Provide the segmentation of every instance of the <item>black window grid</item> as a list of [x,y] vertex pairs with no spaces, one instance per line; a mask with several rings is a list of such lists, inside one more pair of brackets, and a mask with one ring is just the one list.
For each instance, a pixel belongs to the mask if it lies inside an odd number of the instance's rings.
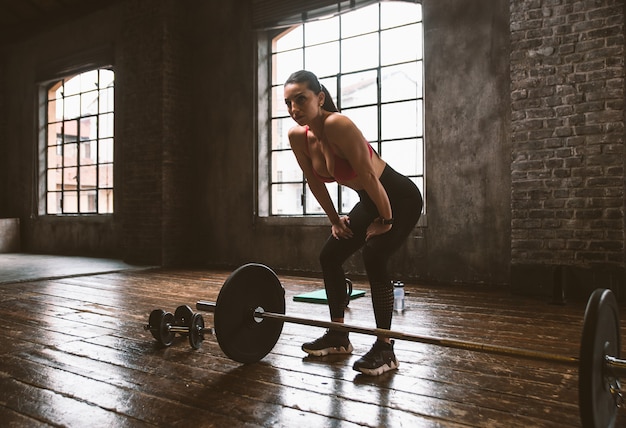
[[[107,68],[98,70],[96,88],[72,94],[66,97],[64,89],[67,82],[74,78],[78,78],[80,74],[60,80],[61,97],[51,96],[54,87],[59,81],[54,82],[48,86],[46,101],[46,147],[45,156],[46,174],[44,174],[46,185],[45,210],[46,214],[66,215],[87,214],[101,214],[100,199],[100,191],[113,192],[114,186],[101,184],[100,177],[103,168],[109,168],[111,176],[113,172],[113,147],[108,161],[101,161],[100,145],[103,140],[109,140],[114,141],[114,129],[111,130],[111,134],[100,138],[101,125],[100,120],[103,114],[114,114],[114,107],[102,110],[100,100],[102,92],[112,90],[114,81],[102,88],[101,74],[100,70],[113,71]],[[95,100],[96,111],[90,114],[80,114],[70,117],[66,117],[67,98],[77,96],[82,100],[85,95],[97,93]],[[91,164],[83,163],[81,159],[81,147],[82,143],[95,143],[95,149],[90,147],[90,151],[95,151],[95,161]],[[49,102],[62,100],[63,111],[60,120],[50,120],[49,113]],[[85,119],[93,119],[96,125],[95,138],[83,137],[82,127]],[[49,181],[49,170],[55,170],[61,173],[60,190],[50,190]],[[82,176],[82,168],[90,166],[95,168],[94,178],[95,182],[92,186],[87,187],[88,183],[83,183]],[[76,171],[75,179],[76,185],[75,190],[67,190],[66,171],[74,167]],[[50,169],[50,148],[55,146],[61,161],[61,165]],[[67,208],[64,203],[64,194],[75,192],[76,206],[75,210]],[[65,165],[66,153],[71,144],[76,154],[76,160],[75,165]],[[50,144],[50,127],[59,124],[61,132],[56,135],[56,144]],[[65,131],[71,121],[76,123],[76,136],[72,135]],[[55,200],[59,201],[57,209],[51,211],[49,195],[55,195]],[[103,214],[112,214],[112,210],[102,213]],[[90,201],[93,201],[93,208],[90,207]]]
[[[383,148],[384,144],[391,142],[424,138],[423,134],[402,138],[382,139],[382,106],[416,100],[423,102],[423,91],[415,97],[409,97],[386,102],[382,101],[381,73],[384,68],[414,63],[423,64],[423,58],[417,58],[416,60],[404,61],[382,65],[381,50],[381,33],[388,30],[413,25],[422,21],[412,22],[382,30],[380,20],[381,15],[379,11],[379,21],[378,30],[330,41],[339,43],[340,59],[342,51],[342,43],[346,40],[370,34],[377,34],[378,46],[378,63],[376,67],[365,68],[344,73],[341,69],[341,59],[339,63],[339,70],[336,74],[317,76],[321,82],[330,79],[335,79],[337,96],[335,100],[338,109],[349,116],[349,111],[357,108],[376,107],[378,126],[376,140],[368,141],[378,153],[384,157]],[[376,71],[377,101],[374,103],[355,105],[344,109],[342,105],[342,77],[361,73],[371,71]],[[307,184],[303,174],[301,180],[284,181],[272,180],[272,173],[274,169],[272,154],[292,151],[288,146],[274,149],[270,143],[269,168],[268,172],[270,215],[276,215],[285,216],[285,214],[273,214],[275,210],[273,198],[273,187],[288,184],[301,185],[301,202],[302,212],[297,214],[289,214],[294,216],[324,215],[324,213],[313,213],[307,212],[307,194]],[[302,31],[302,45],[290,50],[294,51],[302,49],[304,66],[306,70],[306,50],[329,43],[329,41],[317,44],[307,45],[305,38],[306,31]],[[343,194],[341,185],[337,185],[336,195],[331,194],[331,197],[335,196],[337,202],[336,207],[340,215],[348,213],[343,208]],[[272,122],[289,118],[289,115],[277,116],[272,116],[271,101],[269,116]],[[406,174],[409,178],[416,180],[424,180],[423,168],[422,173]],[[270,94],[276,94],[276,88],[282,87],[282,83],[270,83]],[[341,35],[341,20],[339,20],[339,32]],[[271,58],[279,52],[272,52]],[[288,49],[279,53],[289,52]],[[268,73],[271,79],[272,73]],[[271,65],[274,60],[270,60]]]

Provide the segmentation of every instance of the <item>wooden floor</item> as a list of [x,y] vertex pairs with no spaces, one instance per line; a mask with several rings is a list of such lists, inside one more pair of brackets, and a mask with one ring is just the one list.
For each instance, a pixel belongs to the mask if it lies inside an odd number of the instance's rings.
[[[0,425],[6,427],[66,426],[71,427],[139,427],[143,426],[182,427],[357,427],[580,427],[577,400],[577,367],[490,355],[403,341],[395,342],[401,369],[376,378],[365,377],[352,370],[352,362],[369,349],[374,337],[352,333],[355,354],[346,357],[305,358],[299,345],[322,334],[323,329],[286,324],[274,350],[259,363],[244,366],[224,357],[214,337],[208,336],[200,350],[194,352],[181,337],[170,348],[160,348],[144,328],[151,310],[159,307],[173,312],[178,305],[188,304],[194,308],[196,300],[215,300],[228,271],[176,271],[145,269],[0,283],[0,318],[4,327],[0,331]],[[485,288],[440,287],[434,288],[407,283],[407,311],[395,317],[393,329],[416,334],[460,339],[577,356],[585,303],[553,306],[537,299],[525,298]],[[321,288],[320,280],[279,275],[287,294],[287,314],[326,320],[326,306],[292,301],[294,295]],[[373,328],[369,295],[351,302],[347,319],[349,323]],[[626,412],[621,408],[617,426],[626,426]],[[213,314],[203,313],[205,323],[212,326]],[[365,282],[355,281],[355,288],[368,290]]]

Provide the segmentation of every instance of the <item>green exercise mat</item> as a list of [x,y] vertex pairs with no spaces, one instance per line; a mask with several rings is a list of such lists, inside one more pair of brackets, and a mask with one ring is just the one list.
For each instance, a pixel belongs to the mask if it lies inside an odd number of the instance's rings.
[[[325,289],[321,289],[315,291],[302,294],[294,296],[293,300],[301,302],[320,303],[327,303],[327,298]],[[350,298],[352,300],[365,295],[365,291],[361,290],[354,290],[353,288]]]

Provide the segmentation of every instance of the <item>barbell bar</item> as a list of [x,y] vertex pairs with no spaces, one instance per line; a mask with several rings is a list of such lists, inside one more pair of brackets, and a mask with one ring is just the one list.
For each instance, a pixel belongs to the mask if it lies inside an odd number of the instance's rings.
[[[350,332],[409,341],[463,350],[480,352],[505,356],[515,356],[535,360],[577,365],[579,361],[578,357],[539,352],[520,348],[492,345],[482,343],[421,335],[410,334],[397,331],[377,328],[370,328],[342,323],[296,317],[278,313],[267,312],[261,307],[251,308],[251,316],[257,323],[265,319],[271,319],[283,322],[330,329],[339,331]],[[204,301],[197,301],[196,309],[207,312],[215,312],[217,306],[216,302]]]
[[171,314],[160,320],[159,327],[151,329],[152,334],[172,334],[179,331],[183,333],[195,331],[197,350],[205,332],[214,333],[222,350],[229,358],[242,363],[254,363],[265,357],[277,343],[285,322],[350,332],[380,336],[463,350],[578,366],[579,372],[579,409],[583,428],[614,428],[618,408],[623,404],[624,400],[621,390],[620,377],[626,377],[626,360],[620,358],[620,330],[618,304],[614,295],[610,289],[596,289],[590,297],[585,311],[579,357],[562,355],[519,348],[405,333],[377,328],[368,328],[328,321],[308,319],[285,315],[285,291],[275,273],[263,264],[249,263],[233,271],[222,286],[216,302],[197,301],[195,309],[214,313],[214,329],[196,326],[192,329],[178,326],[163,327],[169,323],[174,324]]

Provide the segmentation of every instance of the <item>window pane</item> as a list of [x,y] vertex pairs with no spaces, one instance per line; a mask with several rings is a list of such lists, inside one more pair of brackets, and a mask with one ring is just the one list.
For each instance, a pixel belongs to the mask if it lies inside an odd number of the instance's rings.
[[62,209],[63,213],[78,213],[78,199],[77,192],[73,191],[64,191],[62,194]]
[[381,28],[383,29],[415,22],[422,21],[422,10],[420,6],[406,2],[394,1],[383,4],[385,5],[381,9]]
[[281,119],[273,120],[271,124],[272,128],[272,150],[284,149],[291,148],[288,140],[288,133],[289,129],[295,125],[295,122],[290,118]]
[[80,123],[79,138],[80,140],[93,139],[97,138],[97,116],[91,116],[85,117],[80,119]]
[[113,188],[113,164],[101,164],[98,169],[98,176],[99,178],[98,187],[103,188]]
[[358,194],[351,189],[341,185],[341,209],[340,214],[346,214],[350,212],[350,211],[356,204],[359,200]]
[[103,214],[108,214],[113,213],[113,189],[102,189],[98,191],[98,213]]
[[381,156],[396,170],[402,174],[407,175],[419,175],[423,174],[423,141],[420,139],[410,139],[406,140],[400,140],[384,142],[381,145]]
[[80,142],[80,152],[79,163],[82,165],[91,165],[97,163],[97,150],[96,152],[97,142],[93,141]]
[[80,93],[81,85],[80,78],[73,77],[68,79],[64,81],[61,91],[64,97],[69,97]]
[[73,143],[63,145],[63,166],[67,167],[70,166],[77,166],[77,144]]
[[303,177],[301,169],[300,169],[295,156],[291,150],[272,152],[272,182],[279,182],[302,181]]
[[99,111],[103,113],[108,112],[113,112],[114,108],[114,91],[113,87],[108,87],[108,88],[101,90],[99,94]]
[[[306,197],[305,195],[306,202],[305,214],[321,215],[325,214],[323,210],[311,192],[308,186],[306,186]],[[334,205],[337,206],[337,183],[327,183],[326,185]]]
[[47,195],[47,212],[50,214],[54,214],[61,213],[61,193],[57,192],[49,192]]
[[421,101],[412,101],[383,105],[381,113],[382,115],[382,140],[401,138],[414,137],[422,135],[421,124]]
[[378,112],[376,106],[370,106],[370,107],[350,109],[345,110],[342,112],[353,121],[362,132],[365,138],[369,141],[374,141],[378,139]]
[[96,203],[97,191],[95,190],[80,191],[80,213],[96,213]]
[[378,94],[377,87],[377,74],[375,70],[346,75],[342,77],[342,93],[341,104],[342,108],[377,103]]
[[72,190],[77,189],[78,171],[77,167],[67,168],[63,169],[63,179],[62,190]]
[[381,32],[381,64],[385,65],[421,59],[422,55],[421,32],[421,23],[408,26],[402,27]]
[[[318,77],[336,74],[339,70],[339,42],[333,42],[309,48],[305,50],[305,68],[315,73]],[[295,68],[293,71],[297,71]]]
[[80,75],[76,78],[80,80],[80,92],[86,92],[93,91],[98,89],[98,80],[99,76],[98,74],[98,70],[92,70],[80,74]]
[[72,119],[78,117],[80,114],[80,95],[76,95],[67,97],[62,101],[63,109],[63,117],[66,119]]
[[273,40],[274,46],[273,52],[280,52],[297,48],[302,46],[303,40],[303,26],[299,25],[291,28],[287,30],[283,33]]
[[109,162],[113,162],[113,139],[105,139],[99,141],[98,148],[98,162],[103,163]]
[[49,122],[55,121],[63,118],[58,114],[58,110],[56,98],[48,101],[47,108],[47,117]]
[[108,69],[100,69],[99,72],[99,88],[101,89],[109,87],[112,87],[114,83],[114,76],[115,76],[113,71]]
[[54,145],[56,146],[49,146],[47,150],[47,167],[50,168],[56,168],[62,166],[61,163],[62,159],[61,157],[57,155],[59,148],[59,146]]
[[272,117],[289,116],[288,112],[287,107],[284,101],[284,85],[280,85],[272,88],[271,113]]
[[297,49],[299,50],[290,51],[273,55],[273,72],[274,80],[272,81],[272,85],[283,84],[293,72],[304,68],[303,57],[303,49]]
[[113,137],[114,124],[113,120],[114,118],[113,113],[103,114],[99,115],[98,128],[98,134],[99,138],[104,138]]
[[377,31],[379,24],[379,5],[375,4],[346,14],[342,16],[341,29],[342,37],[346,38],[357,35]]
[[422,73],[421,63],[415,62],[396,66],[382,68],[381,73],[381,102],[387,102],[417,98],[421,98],[423,90],[422,85],[423,81],[422,77]]
[[295,184],[275,184],[271,186],[272,208],[271,215],[298,215],[302,214],[302,190],[303,186],[300,182]]
[[342,72],[356,71],[370,68],[374,68],[378,66],[379,59],[378,38],[378,33],[367,35],[344,40],[342,46],[342,56],[341,58]]
[[338,16],[333,18],[316,21],[304,24],[304,28],[305,46],[309,46],[339,39],[339,20]]
[[51,145],[56,144],[61,142],[62,134],[62,124],[60,121],[59,123],[55,123],[48,125],[48,130],[47,141],[48,145]]
[[47,172],[47,190],[52,191],[61,190],[62,169],[49,169]]
[[91,189],[96,187],[97,183],[97,166],[86,166],[84,167],[80,167],[80,189]]
[[99,105],[98,102],[98,97],[99,91],[90,91],[92,92],[82,93],[81,96],[81,108],[80,115],[82,116],[94,114],[97,114]]

